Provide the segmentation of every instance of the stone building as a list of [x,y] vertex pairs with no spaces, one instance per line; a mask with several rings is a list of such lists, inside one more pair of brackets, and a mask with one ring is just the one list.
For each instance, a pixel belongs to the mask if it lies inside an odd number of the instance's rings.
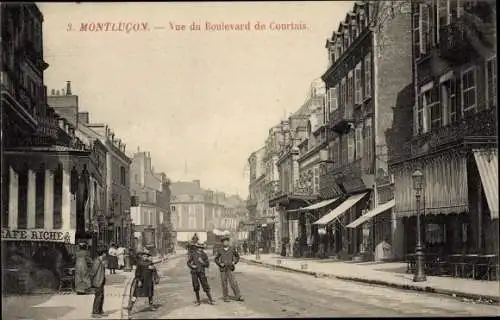
[[[174,226],[177,236],[177,241],[182,243],[189,242],[195,233],[201,241],[207,241],[207,235],[210,230],[207,225],[206,214],[211,214],[214,200],[210,198],[206,190],[202,189],[199,180],[185,182],[173,182],[171,185],[171,209],[172,215],[175,215],[177,224]],[[207,202],[210,205],[206,206]]]
[[[348,13],[327,43],[330,65],[322,77],[326,84],[327,92],[327,99],[325,115],[329,126],[328,143],[331,163],[323,172],[331,184],[330,189],[341,191],[341,203],[314,224],[332,227],[333,242],[333,251],[344,257],[355,257],[374,258],[375,247],[384,240],[396,241],[394,213],[390,212],[393,206],[392,183],[388,168],[388,153],[393,143],[393,124],[402,119],[396,119],[394,111],[412,104],[411,97],[412,82],[411,35],[408,31],[411,25],[409,1],[392,2],[388,1],[360,1],[355,3],[352,11]],[[379,206],[387,202],[386,206]]]
[[130,184],[132,201],[131,206],[131,218],[134,225],[134,235],[137,239],[140,246],[152,246],[160,252],[166,253],[173,243],[172,239],[174,236],[170,211],[170,183],[165,174],[155,172],[151,162],[150,153],[137,151],[133,156],[130,168]]
[[44,72],[48,67],[43,55],[43,16],[37,6],[31,3],[22,3],[10,4],[2,3],[0,7],[2,38],[1,94],[2,116],[1,131],[2,181],[1,185],[2,243],[2,253],[6,254],[12,250],[23,253],[29,259],[41,248],[50,250],[55,249],[62,253],[66,263],[72,263],[69,254],[75,249],[74,245],[78,238],[87,239],[92,228],[87,222],[90,217],[90,211],[98,202],[91,188],[102,181],[98,162],[101,146],[93,141],[82,141],[76,126],[57,114],[47,101],[47,89],[44,83]]
[[108,244],[112,242],[119,243],[127,246],[131,245],[133,232],[130,214],[130,168],[131,160],[126,153],[126,144],[120,139],[115,136],[115,134],[107,124],[99,123],[90,123],[86,125],[93,131],[97,133],[97,137],[106,148],[106,195],[105,224],[105,242]]
[[446,254],[466,252],[471,253],[498,253],[498,215],[497,86],[496,37],[496,17],[491,13],[496,12],[496,3],[491,1],[444,1],[421,1],[412,5],[413,60],[415,104],[400,110],[409,121],[400,127],[397,135],[399,148],[395,148],[390,155],[390,162],[395,184],[395,211],[405,230],[404,235],[397,247],[398,257],[414,251],[416,242],[416,208],[415,191],[412,186],[412,174],[417,168],[423,172],[425,180],[422,201],[423,215],[423,240],[428,253]]

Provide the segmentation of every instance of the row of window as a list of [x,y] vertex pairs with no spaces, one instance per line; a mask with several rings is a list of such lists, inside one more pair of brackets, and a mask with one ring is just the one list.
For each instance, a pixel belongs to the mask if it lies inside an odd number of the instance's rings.
[[[416,134],[421,134],[447,125],[477,112],[478,108],[478,74],[480,70],[477,65],[462,71],[459,77],[443,77],[437,86],[432,82],[421,87],[420,91],[415,128]],[[496,107],[497,99],[497,65],[496,56],[486,61],[484,70],[485,80],[485,86],[486,108]]]
[[373,156],[372,127],[371,118],[367,118],[364,123],[360,123],[346,135],[335,137],[329,145],[329,158],[333,163],[334,168],[338,168],[353,162],[358,159],[362,159],[364,168],[371,168],[371,160]]
[[341,33],[336,33],[336,35],[330,44],[328,48],[329,52],[329,59],[330,63],[333,63],[339,59],[342,55],[349,47],[368,26],[368,17],[366,16],[366,12],[363,7],[358,13],[349,13],[348,17],[345,21],[341,23],[343,27],[341,30]]
[[324,118],[325,124],[329,121],[331,112],[333,112],[339,108],[343,109],[346,112],[353,109],[351,108],[355,105],[360,105],[367,98],[371,97],[372,83],[372,60],[371,53],[368,53],[356,66],[354,70],[349,71],[345,77],[336,85],[328,89],[326,97],[327,100],[325,104]]
[[440,39],[440,30],[441,28],[450,24],[460,18],[463,13],[463,3],[459,0],[437,0],[432,3],[419,3],[417,7],[414,9],[413,18],[413,35],[416,59],[426,56],[430,51],[431,47],[435,46],[441,41],[447,40],[445,39]]

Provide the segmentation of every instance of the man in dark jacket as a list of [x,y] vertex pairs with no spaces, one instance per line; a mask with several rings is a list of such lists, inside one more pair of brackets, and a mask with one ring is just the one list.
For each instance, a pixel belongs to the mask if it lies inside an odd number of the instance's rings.
[[239,289],[238,284],[234,276],[233,271],[235,270],[235,266],[239,261],[240,258],[238,252],[234,248],[229,246],[229,238],[225,237],[221,239],[223,246],[217,250],[215,259],[215,263],[219,266],[220,270],[223,296],[225,302],[229,302],[228,289],[228,281],[238,301],[244,301]]
[[210,304],[214,304],[210,291],[210,287],[205,273],[205,268],[209,268],[209,260],[207,254],[203,251],[204,245],[199,243],[195,243],[193,250],[189,254],[187,265],[190,269],[191,273],[193,289],[195,293],[196,297],[196,305],[200,306],[200,284],[207,296]]
[[105,271],[104,260],[108,251],[104,248],[98,248],[98,256],[95,260],[93,264],[91,273],[92,285],[95,289],[95,295],[93,305],[93,309],[92,313],[93,317],[99,317],[103,315],[104,292],[104,288],[106,280]]

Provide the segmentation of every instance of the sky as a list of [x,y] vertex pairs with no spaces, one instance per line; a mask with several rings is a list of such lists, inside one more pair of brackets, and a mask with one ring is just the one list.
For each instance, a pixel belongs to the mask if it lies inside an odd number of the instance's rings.
[[[88,111],[92,123],[107,123],[126,144],[129,156],[138,150],[150,152],[155,171],[166,173],[172,181],[200,179],[202,187],[248,196],[248,156],[263,145],[269,129],[304,104],[312,81],[319,78],[326,70],[328,61],[325,43],[353,5],[353,1],[327,1],[322,2],[146,3],[38,3],[44,17],[44,57],[50,66],[45,72],[45,83],[48,89],[64,89],[66,81],[71,81],[73,94],[79,95],[79,111]],[[206,22],[213,24],[250,24],[250,30],[206,31]],[[292,23],[305,25],[307,29],[287,30],[270,30],[274,24]],[[93,24],[115,23],[115,29],[124,31],[90,31]],[[194,21],[200,25],[200,30],[189,30]],[[256,24],[265,25],[267,30],[256,30]],[[81,31],[82,23],[87,25],[87,31]]]

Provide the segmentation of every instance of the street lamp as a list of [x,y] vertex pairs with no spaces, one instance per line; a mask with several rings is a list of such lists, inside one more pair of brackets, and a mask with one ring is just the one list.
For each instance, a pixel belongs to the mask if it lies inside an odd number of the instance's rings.
[[259,223],[257,226],[256,243],[256,260],[260,260],[260,250],[261,232],[261,226]]
[[422,282],[426,281],[426,277],[424,267],[424,257],[422,241],[421,236],[421,224],[420,205],[421,193],[424,187],[425,182],[423,172],[417,169],[412,175],[413,187],[416,191],[417,223],[417,241],[415,250],[416,260],[416,270],[413,281],[416,282]]

